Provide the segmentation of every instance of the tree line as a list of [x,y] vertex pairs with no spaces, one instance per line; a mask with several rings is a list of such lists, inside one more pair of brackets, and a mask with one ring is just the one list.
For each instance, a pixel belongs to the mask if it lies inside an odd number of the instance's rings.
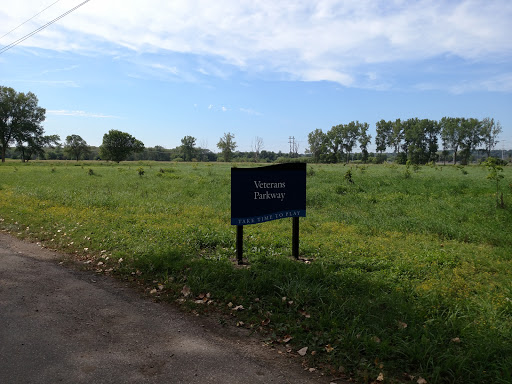
[[[169,150],[162,147],[146,148],[142,142],[127,133],[116,130],[111,130],[103,136],[102,145],[97,148],[89,146],[80,136],[75,134],[67,136],[63,146],[58,135],[45,135],[42,124],[45,119],[45,109],[39,106],[37,97],[32,93],[16,92],[13,88],[0,86],[0,141],[2,162],[8,157],[20,158],[23,162],[33,158],[54,159],[96,159],[109,160],[117,162],[125,160],[186,161],[247,161],[264,162],[285,161],[292,157],[299,157],[297,153],[286,154],[281,152],[264,151],[263,138],[256,137],[249,152],[236,151],[237,146],[234,134],[225,132],[216,145],[221,152],[217,154],[205,148],[196,147],[196,137],[186,136],[181,139],[181,146]],[[369,123],[357,121],[334,126],[325,133],[320,129],[316,129],[308,134],[309,147],[305,151],[311,158],[300,160],[309,160],[326,163],[347,163],[354,158],[355,149],[359,149],[358,160],[364,163],[375,160],[379,161],[387,158],[386,151],[391,150],[396,162],[401,163],[424,164],[441,160],[446,161],[450,155],[454,164],[458,161],[467,165],[473,152],[480,150],[489,156],[498,142],[498,137],[502,130],[500,122],[490,118],[483,119],[443,117],[440,121],[414,118],[391,121],[380,120],[376,125],[375,145],[377,154],[370,154],[368,150],[372,137],[368,134]]]
[[129,134],[116,130],[111,130],[103,136],[102,144],[98,147],[89,146],[83,138],[76,134],[68,135],[62,145],[59,135],[45,135],[44,129],[42,125],[45,119],[46,110],[38,105],[38,100],[35,94],[31,93],[16,92],[13,88],[0,86],[0,134],[1,158],[3,163],[7,157],[20,159],[24,162],[35,158],[55,160],[73,159],[77,160],[106,160],[118,162],[125,160],[186,161],[254,161],[273,162],[280,158],[286,158],[287,154],[263,150],[263,140],[256,136],[252,150],[248,152],[236,151],[235,135],[229,132],[224,134],[217,143],[220,153],[214,153],[208,149],[195,146],[197,139],[191,136],[186,136],[181,139],[181,145],[173,149],[166,149],[160,146],[152,148],[146,148],[142,142]]
[[[454,165],[458,160],[463,164],[467,164],[473,152],[480,150],[486,153],[488,157],[498,142],[498,137],[502,130],[501,124],[488,117],[480,120],[474,118],[444,117],[439,121],[425,119],[411,118],[407,120],[397,119],[393,121],[380,120],[376,125],[376,131],[375,144],[377,153],[381,155],[390,149],[395,156],[396,162],[403,164],[409,161],[413,164],[424,164],[445,159],[452,153]],[[336,163],[341,162],[348,162],[355,146],[359,144],[362,162],[368,162],[368,148],[371,138],[368,134],[368,123],[361,123],[357,121],[334,126],[325,133],[319,129],[309,133],[308,138],[309,147],[308,151],[316,162]],[[443,148],[440,152],[440,142]]]

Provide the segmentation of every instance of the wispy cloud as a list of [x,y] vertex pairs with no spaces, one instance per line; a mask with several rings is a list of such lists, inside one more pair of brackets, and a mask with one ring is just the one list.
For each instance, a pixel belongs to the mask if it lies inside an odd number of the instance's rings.
[[59,116],[85,117],[88,118],[113,118],[117,119],[121,117],[111,115],[107,115],[98,113],[93,113],[77,110],[47,110],[46,113],[50,115]]
[[62,68],[43,70],[41,74],[58,73],[62,72],[66,72],[71,71],[78,68],[80,66],[76,65],[73,65],[68,67]]
[[[419,0],[412,2],[400,0],[318,0],[314,1],[270,0],[233,2],[229,0],[173,2],[154,0],[149,7],[137,7],[122,0],[112,0],[107,2],[91,2],[69,17],[61,19],[58,24],[25,41],[24,45],[41,47],[45,49],[96,52],[107,46],[142,54],[165,53],[192,55],[198,58],[193,69],[198,74],[220,77],[226,76],[230,67],[256,74],[280,74],[304,81],[328,80],[352,87],[371,87],[371,79],[359,79],[358,70],[361,66],[378,75],[380,66],[392,63],[413,63],[442,56],[453,56],[469,62],[478,61],[492,63],[496,60],[512,61],[512,23],[512,2],[508,0]],[[0,16],[0,25],[15,25],[26,16],[26,6],[14,2]],[[186,70],[154,61],[154,68],[172,75],[182,75]],[[61,2],[50,9],[57,15],[65,11],[69,4]],[[44,21],[35,19],[26,27],[32,30]]]
[[249,115],[259,116],[263,115],[261,113],[249,108],[239,108],[240,111]]
[[155,64],[150,64],[151,67],[171,74],[176,75],[178,74],[178,70],[176,66],[168,66],[158,63],[153,63]]
[[78,83],[72,80],[27,80],[23,79],[25,80],[11,80],[12,82],[19,83],[37,84],[49,86],[54,87],[78,88],[80,87]]

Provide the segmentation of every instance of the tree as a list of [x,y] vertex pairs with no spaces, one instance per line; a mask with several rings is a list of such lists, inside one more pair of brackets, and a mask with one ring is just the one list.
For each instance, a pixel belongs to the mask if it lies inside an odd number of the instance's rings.
[[224,135],[219,141],[216,146],[221,150],[223,157],[223,161],[227,162],[231,161],[233,154],[234,149],[235,150],[236,146],[236,142],[233,141],[234,137],[236,137],[232,134],[228,132],[229,133],[224,133]]
[[377,134],[375,140],[376,147],[376,151],[382,153],[386,150],[389,145],[393,130],[393,123],[390,121],[385,121],[383,119],[376,123],[376,132]]
[[359,125],[359,137],[358,139],[362,153],[362,159],[363,163],[367,162],[369,157],[368,150],[368,145],[370,144],[372,135],[368,135],[369,124],[367,123],[363,123]]
[[259,161],[260,153],[264,146],[263,143],[263,139],[260,137],[256,136],[253,143],[252,147],[253,147],[255,162],[257,162]]
[[133,152],[142,152],[144,149],[144,144],[129,134],[118,130],[111,130],[103,136],[103,142],[100,148],[100,155],[102,159],[114,161],[118,163],[124,160]]
[[341,124],[332,127],[324,136],[324,144],[325,148],[324,151],[329,158],[325,160],[329,162],[336,163],[340,161],[343,154],[343,132],[344,126]]
[[16,148],[20,155],[22,162],[28,161],[34,156],[45,157],[45,147],[55,148],[53,147],[59,144],[60,139],[59,135],[52,135],[44,136],[40,134],[26,135],[22,140],[17,141]]
[[73,134],[66,137],[66,141],[64,147],[64,151],[69,157],[74,158],[77,162],[82,156],[86,156],[90,153],[90,149],[85,140],[78,135]]
[[348,124],[343,125],[342,132],[341,130],[342,135],[341,140],[343,148],[346,154],[346,163],[349,163],[350,159],[350,155],[352,151],[358,140],[360,131],[361,123],[352,121]]
[[453,164],[456,164],[458,151],[462,144],[462,131],[461,127],[462,123],[462,119],[460,118],[443,117],[440,123],[443,146],[445,150],[449,149],[453,150]]
[[313,158],[313,161],[318,163],[320,161],[321,157],[326,151],[326,142],[327,138],[321,129],[316,129],[316,130],[308,134],[308,139],[309,147],[306,151],[312,154]]
[[191,161],[194,157],[196,138],[195,138],[191,136],[186,136],[180,140],[182,144],[181,148],[183,155],[183,160],[186,161]]
[[481,134],[482,130],[481,126],[482,126],[481,122],[475,118],[471,118],[467,119],[463,118],[462,121],[462,143],[461,147],[462,149],[461,153],[463,156],[462,163],[468,165],[471,154],[482,142],[483,138]]
[[481,125],[482,133],[482,137],[485,148],[485,152],[487,153],[487,157],[490,157],[491,150],[495,147],[498,142],[497,138],[502,131],[501,123],[499,121],[495,123],[493,118],[486,117],[482,121],[482,127]]
[[16,142],[18,147],[23,149],[32,144],[34,148],[36,143],[40,143],[40,138],[44,135],[44,130],[41,124],[45,119],[45,109],[38,106],[38,99],[33,93],[29,92],[27,94],[20,92],[16,92],[13,88],[0,86],[0,134],[1,154],[2,162],[5,162],[5,155],[9,144]]
[[403,149],[403,142],[405,134],[404,133],[404,128],[402,123],[400,119],[396,119],[395,122],[392,122],[392,125],[388,143],[388,146],[394,148],[394,153],[399,154],[400,152],[400,148],[402,147]]

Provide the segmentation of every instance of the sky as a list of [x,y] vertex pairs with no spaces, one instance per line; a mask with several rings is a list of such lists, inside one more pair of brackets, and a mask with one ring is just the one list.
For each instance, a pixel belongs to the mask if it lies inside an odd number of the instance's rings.
[[18,0],[0,8],[0,48],[14,43],[81,4],[77,9],[7,50],[0,49],[0,85],[12,87],[18,92],[33,92],[46,112],[45,134],[59,134],[62,141],[70,134],[80,135],[89,145],[100,146],[105,133],[112,129],[128,132],[149,147],[177,148],[184,136],[195,136],[197,145],[218,152],[216,145],[225,132],[234,133],[238,151],[250,151],[259,136],[265,150],[289,152],[289,137],[293,137],[301,154],[308,148],[307,135],[318,128],[326,132],[333,126],[353,121],[368,122],[373,140],[369,149],[374,151],[375,125],[376,121],[414,118],[440,120],[443,116],[458,117],[493,118],[501,123],[503,131],[497,149],[512,148],[512,2],[508,0],[230,0],[138,0]]

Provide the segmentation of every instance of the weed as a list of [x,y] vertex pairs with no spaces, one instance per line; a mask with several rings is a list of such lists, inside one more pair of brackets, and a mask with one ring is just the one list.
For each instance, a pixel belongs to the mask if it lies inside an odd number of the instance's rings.
[[460,170],[463,175],[467,175],[468,173],[464,166],[462,165],[456,165],[455,167],[459,170]]
[[347,170],[344,176],[345,181],[346,181],[351,184],[355,183],[354,182],[352,178],[352,169],[348,169],[350,170]]
[[503,166],[499,165],[497,159],[490,156],[483,164],[486,166],[489,172],[487,176],[487,180],[488,179],[496,182],[496,205],[500,208],[504,208],[503,195],[501,193],[501,204],[499,198],[499,189],[500,181],[504,178],[503,173]]

